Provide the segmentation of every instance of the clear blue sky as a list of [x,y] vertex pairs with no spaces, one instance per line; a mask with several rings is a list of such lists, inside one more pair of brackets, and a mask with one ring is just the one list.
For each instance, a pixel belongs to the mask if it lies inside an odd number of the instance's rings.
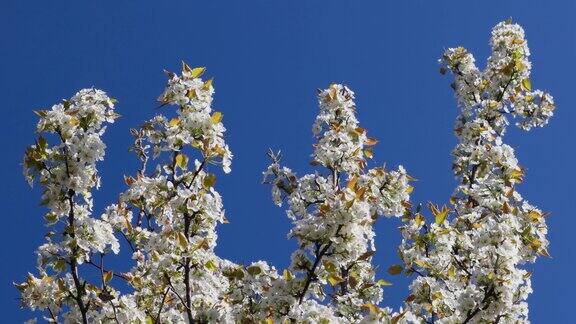
[[[402,164],[418,180],[412,201],[446,203],[456,183],[452,175],[450,151],[456,143],[451,129],[457,112],[449,78],[439,75],[437,61],[444,48],[461,44],[471,50],[482,67],[489,52],[488,41],[492,25],[511,16],[525,28],[533,57],[533,87],[546,89],[554,95],[559,109],[548,127],[527,133],[512,129],[507,141],[515,147],[521,164],[527,168],[526,182],[519,189],[530,201],[550,213],[549,223],[552,259],[539,259],[533,278],[534,293],[530,298],[530,317],[534,323],[568,322],[573,319],[575,255],[574,244],[576,195],[574,83],[576,48],[575,2],[567,1],[248,1],[96,1],[42,1],[2,0],[0,7],[0,77],[2,124],[1,194],[2,216],[0,288],[2,323],[20,322],[31,315],[18,309],[18,293],[11,283],[23,279],[27,271],[35,272],[35,249],[43,240],[44,229],[38,189],[30,190],[21,175],[21,159],[26,145],[32,142],[36,117],[30,110],[48,107],[84,87],[97,86],[119,100],[118,111],[123,117],[104,135],[108,146],[105,162],[100,167],[104,186],[95,194],[97,214],[125,187],[121,175],[134,172],[138,161],[126,151],[131,142],[128,130],[154,115],[155,100],[166,82],[162,69],[177,70],[181,61],[208,67],[208,75],[215,77],[215,108],[223,112],[229,143],[235,155],[231,175],[219,177],[217,187],[223,195],[230,225],[220,226],[219,254],[240,263],[264,259],[281,268],[287,265],[295,243],[285,240],[289,225],[283,210],[272,205],[268,187],[260,184],[262,172],[267,165],[266,150],[270,147],[283,150],[285,163],[301,173],[313,170],[308,164],[312,141],[311,126],[317,111],[315,90],[335,81],[347,83],[356,93],[360,121],[380,142],[375,149],[375,161],[392,166]],[[398,220],[382,219],[377,226],[378,253],[374,261],[384,268],[397,262]],[[397,306],[407,294],[407,279],[392,277],[394,285],[385,291],[387,304]]]

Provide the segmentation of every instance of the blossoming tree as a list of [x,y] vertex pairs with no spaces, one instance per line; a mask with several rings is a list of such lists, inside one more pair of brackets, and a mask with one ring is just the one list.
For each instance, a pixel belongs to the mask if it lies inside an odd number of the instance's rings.
[[[502,142],[510,118],[517,118],[517,125],[524,130],[547,124],[555,107],[549,93],[531,90],[529,52],[522,28],[508,21],[494,27],[491,40],[492,52],[484,72],[475,67],[473,56],[463,48],[448,48],[441,60],[441,73],[450,72],[456,77],[453,86],[461,110],[454,129],[459,141],[454,151],[453,171],[460,181],[447,207],[429,203],[430,216],[409,202],[411,178],[401,166],[392,171],[383,167],[367,168],[367,160],[373,157],[371,146],[377,144],[358,123],[353,91],[338,83],[318,92],[320,111],[312,128],[317,141],[311,158],[318,171],[298,177],[291,169],[280,165],[280,153],[269,152],[272,163],[264,173],[264,182],[271,186],[273,201],[278,205],[287,204],[287,214],[293,225],[288,235],[299,243],[288,268],[279,271],[262,260],[245,266],[219,257],[215,254],[217,223],[227,223],[221,197],[215,189],[214,165],[229,173],[232,155],[225,141],[222,113],[212,111],[213,81],[201,79],[205,68],[192,68],[184,64],[180,75],[168,73],[169,81],[159,103],[177,107],[172,117],[159,115],[130,132],[134,138],[132,149],[141,163],[136,174],[124,177],[127,187],[99,218],[93,214],[92,190],[100,186],[96,164],[104,158],[105,145],[101,139],[107,125],[119,116],[114,110],[115,101],[100,90],[86,89],[48,110],[37,111],[39,138],[25,151],[24,172],[29,183],[39,182],[43,189],[42,202],[48,210],[43,218],[50,230],[43,245],[38,248],[38,272],[17,285],[23,306],[43,312],[47,321],[120,323],[291,322],[303,323],[360,322],[407,323],[527,322],[530,273],[521,267],[541,255],[547,256],[545,213],[523,200],[515,187],[525,176],[510,146]],[[404,274],[414,279],[403,307],[397,311],[382,305],[383,288],[391,283],[378,277],[371,258],[375,253],[374,224],[381,216],[401,218],[403,239],[398,251],[404,264],[388,267],[389,275]],[[115,272],[106,265],[106,255],[119,253],[121,239],[132,254],[132,268],[127,272]]]

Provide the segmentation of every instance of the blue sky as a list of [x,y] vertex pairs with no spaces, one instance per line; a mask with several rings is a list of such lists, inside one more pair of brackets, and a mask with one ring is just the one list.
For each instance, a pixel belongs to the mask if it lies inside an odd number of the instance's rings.
[[[166,79],[162,69],[177,70],[182,59],[195,66],[207,66],[207,75],[215,77],[215,108],[224,113],[228,142],[235,155],[230,175],[219,177],[217,186],[222,194],[230,224],[219,227],[219,255],[240,263],[266,259],[280,269],[286,266],[295,243],[285,240],[289,225],[283,209],[273,206],[268,188],[259,182],[268,161],[265,154],[268,147],[284,150],[284,163],[301,173],[313,171],[308,164],[312,141],[311,126],[317,111],[315,90],[334,82],[344,82],[356,92],[359,119],[370,135],[381,140],[375,148],[375,163],[402,164],[417,180],[412,201],[446,203],[456,183],[451,172],[451,150],[456,143],[451,129],[457,112],[449,77],[439,75],[437,60],[445,47],[463,45],[473,52],[482,67],[489,53],[488,40],[492,26],[510,16],[525,27],[533,61],[532,87],[549,90],[555,97],[559,109],[548,127],[528,133],[513,129],[506,140],[517,149],[517,156],[528,173],[519,191],[533,203],[552,214],[548,217],[551,259],[541,259],[534,267],[530,317],[533,322],[569,322],[575,285],[572,276],[576,258],[574,251],[575,166],[574,85],[576,46],[575,3],[568,1],[305,1],[43,1],[3,0],[0,4],[0,87],[2,94],[2,146],[0,200],[4,207],[0,251],[0,295],[3,323],[20,322],[31,317],[29,312],[18,309],[18,293],[11,283],[23,279],[28,271],[35,272],[35,248],[42,243],[44,231],[38,188],[29,189],[21,174],[21,160],[25,147],[33,141],[36,117],[31,110],[48,107],[84,87],[97,86],[119,100],[117,110],[123,117],[104,135],[108,146],[106,161],[100,165],[103,187],[95,194],[97,214],[124,189],[122,175],[133,173],[138,161],[126,151],[131,141],[128,130],[155,115],[155,99],[162,91]],[[397,262],[396,247],[399,242],[398,219],[382,219],[377,225],[378,253],[374,260],[384,269]],[[393,276],[394,285],[385,291],[386,304],[398,306],[407,294],[408,279]],[[125,270],[128,264],[118,262],[118,268]]]

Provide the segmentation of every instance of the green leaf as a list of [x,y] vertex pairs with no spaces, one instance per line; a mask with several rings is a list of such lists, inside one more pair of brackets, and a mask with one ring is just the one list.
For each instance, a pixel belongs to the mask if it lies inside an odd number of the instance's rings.
[[368,148],[367,148],[363,150],[364,155],[368,158],[371,159],[372,159],[373,155],[373,153],[372,149]]
[[49,224],[53,224],[57,222],[58,221],[58,217],[56,213],[52,212],[48,212],[44,217],[45,219]]
[[66,264],[65,260],[61,260],[63,259],[56,261],[54,264],[54,269],[58,271],[64,271],[66,268]]

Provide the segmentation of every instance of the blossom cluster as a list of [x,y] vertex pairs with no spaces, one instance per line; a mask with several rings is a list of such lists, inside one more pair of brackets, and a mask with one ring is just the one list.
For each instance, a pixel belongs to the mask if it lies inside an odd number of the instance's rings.
[[[214,89],[211,80],[201,80],[205,68],[191,68],[184,62],[181,75],[168,73],[169,79],[165,91],[159,98],[161,105],[176,105],[176,116],[170,119],[160,114],[139,128],[131,131],[135,138],[133,149],[143,163],[137,175],[126,177],[127,190],[120,195],[118,204],[110,206],[106,213],[106,219],[129,241],[133,251],[134,267],[126,274],[127,280],[134,290],[131,295],[127,295],[141,312],[134,320],[142,317],[157,321],[177,322],[212,321],[228,322],[231,318],[230,305],[222,298],[229,286],[228,280],[220,270],[230,263],[213,254],[217,239],[216,223],[227,223],[221,197],[214,187],[217,175],[208,171],[208,165],[220,165],[225,173],[230,172],[232,155],[223,137],[222,113],[213,111],[211,106]],[[153,158],[160,161],[152,171],[146,170],[151,148]]]
[[[483,72],[476,67],[474,57],[463,47],[447,49],[441,60],[441,72],[454,74],[453,86],[460,110],[454,129],[458,139],[452,167],[459,182],[447,206],[428,203],[431,219],[421,207],[410,202],[412,179],[401,165],[396,170],[379,166],[369,167],[377,140],[369,136],[356,119],[355,93],[341,83],[318,91],[319,112],[312,129],[316,140],[311,157],[316,172],[300,175],[281,164],[281,154],[270,151],[271,164],[263,173],[263,182],[270,185],[274,204],[285,207],[292,226],[287,236],[298,243],[287,268],[278,270],[263,260],[241,265],[216,255],[217,225],[228,223],[222,199],[216,188],[217,172],[230,173],[232,154],[224,138],[223,114],[212,109],[214,90],[212,79],[203,79],[204,67],[192,68],[183,62],[181,74],[168,72],[168,83],[158,99],[167,115],[160,114],[130,131],[135,140],[131,148],[141,164],[136,173],[124,176],[126,188],[97,218],[93,214],[92,190],[101,184],[95,164],[103,159],[105,146],[101,138],[108,124],[119,116],[114,110],[115,101],[100,90],[86,89],[48,110],[37,111],[39,138],[27,150],[23,161],[26,180],[43,186],[42,203],[48,210],[44,218],[50,230],[37,252],[38,275],[29,274],[24,282],[17,284],[23,306],[43,312],[48,322],[85,323],[412,323],[527,322],[531,274],[524,265],[549,254],[545,213],[522,198],[515,187],[524,180],[524,170],[503,137],[512,117],[523,131],[546,125],[556,107],[549,93],[531,89],[529,52],[522,27],[505,21],[493,28],[491,41],[492,53]],[[384,287],[391,284],[388,277],[380,277],[372,260],[376,252],[374,223],[381,217],[401,219],[402,241],[398,250],[402,263],[390,266],[385,276],[403,274],[412,277],[410,293],[398,311],[382,305]],[[113,271],[103,261],[113,254],[119,254],[121,245],[132,256],[129,270]]]
[[519,117],[518,127],[526,130],[546,124],[554,109],[552,97],[544,92],[531,90],[529,52],[522,27],[504,21],[493,28],[491,41],[492,51],[486,70],[481,71],[475,66],[473,57],[463,48],[448,49],[441,60],[443,72],[450,70],[455,76],[454,88],[461,110],[454,129],[459,142],[454,151],[453,169],[460,182],[451,199],[451,207],[429,206],[435,220],[428,224],[420,211],[412,212],[401,229],[403,236],[400,252],[407,273],[419,275],[411,284],[411,294],[406,304],[408,310],[423,321],[434,321],[443,323],[466,322],[526,322],[528,314],[527,296],[532,292],[530,281],[531,273],[523,268],[523,264],[534,261],[538,255],[548,256],[546,234],[545,213],[526,202],[516,190],[516,185],[523,181],[524,171],[515,156],[513,148],[502,142],[510,118]]
[[[113,123],[118,116],[113,110],[115,100],[109,97],[102,91],[94,89],[84,89],[73,96],[48,110],[35,111],[40,118],[36,129],[40,135],[34,144],[27,149],[24,160],[24,173],[29,183],[39,182],[43,189],[42,202],[48,210],[44,217],[50,230],[45,237],[47,242],[39,247],[37,253],[40,279],[30,273],[26,281],[17,285],[21,292],[22,304],[28,307],[48,310],[53,321],[61,310],[69,310],[65,317],[78,315],[86,309],[92,295],[101,295],[104,291],[96,286],[87,284],[79,277],[78,266],[92,261],[92,255],[110,252],[119,253],[119,243],[110,224],[103,220],[92,217],[92,189],[98,188],[100,181],[96,167],[97,162],[103,160],[105,145],[101,138],[105,131],[107,123]],[[57,143],[49,144],[53,138]]]
[[[319,172],[298,177],[288,168],[279,165],[279,154],[271,153],[272,163],[264,174],[264,182],[272,184],[273,200],[280,206],[284,197],[289,206],[287,213],[294,225],[288,236],[297,239],[299,248],[292,255],[291,266],[285,271],[286,291],[292,297],[277,303],[275,320],[294,320],[302,322],[314,314],[312,318],[329,322],[341,320],[356,321],[364,319],[370,312],[370,306],[376,307],[382,299],[382,286],[390,283],[383,279],[377,280],[371,260],[375,250],[373,225],[379,216],[402,216],[406,209],[412,188],[409,184],[410,178],[401,166],[396,171],[378,167],[366,171],[367,158],[373,158],[370,146],[376,144],[376,140],[367,137],[367,131],[359,126],[355,113],[354,93],[344,85],[332,84],[329,88],[318,92],[320,112],[312,129],[318,140],[314,146],[313,163],[324,167],[325,173]],[[334,307],[326,308],[324,302],[328,302]]]

